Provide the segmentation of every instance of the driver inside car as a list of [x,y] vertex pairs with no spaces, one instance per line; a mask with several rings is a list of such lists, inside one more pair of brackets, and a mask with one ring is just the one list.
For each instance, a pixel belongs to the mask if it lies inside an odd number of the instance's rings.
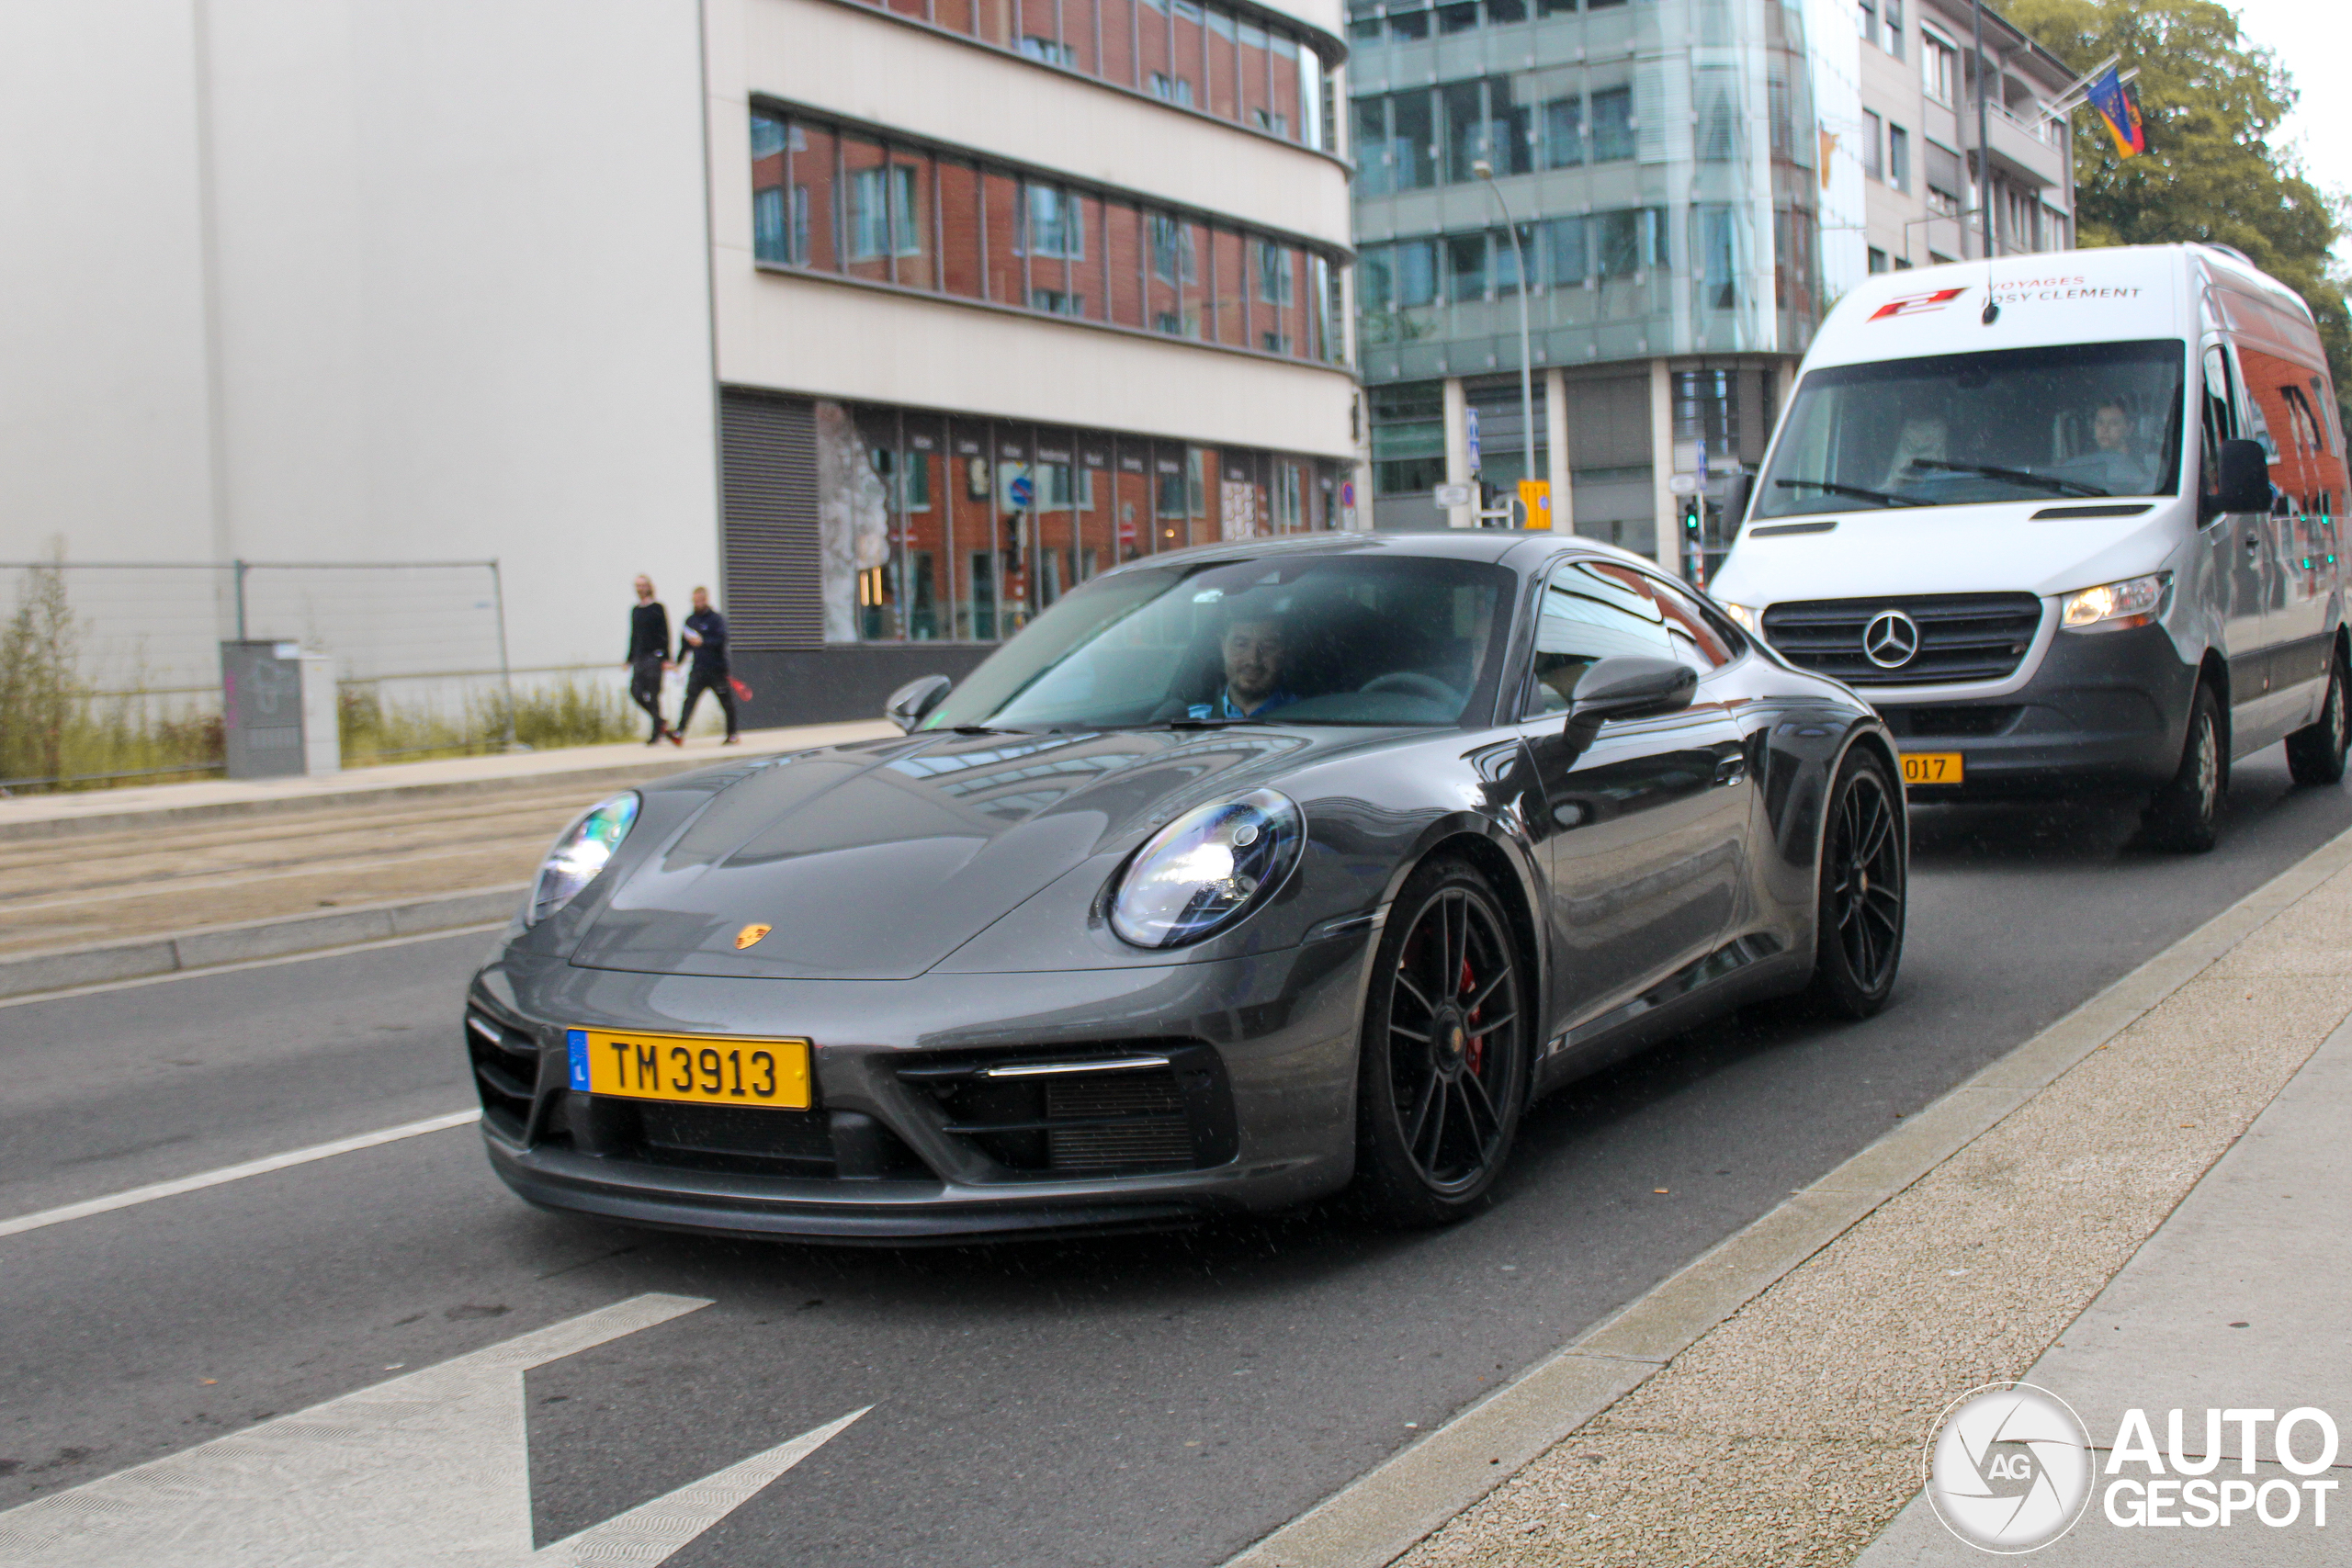
[[1269,612],[1238,608],[1227,624],[1219,643],[1225,681],[1210,702],[1190,705],[1187,715],[1193,719],[1227,719],[1254,717],[1298,700],[1285,685],[1286,641],[1282,623]]

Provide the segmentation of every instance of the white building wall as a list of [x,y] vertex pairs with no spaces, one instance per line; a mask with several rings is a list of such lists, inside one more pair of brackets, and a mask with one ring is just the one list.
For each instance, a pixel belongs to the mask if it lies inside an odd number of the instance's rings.
[[717,572],[716,500],[698,18],[695,0],[110,0],[107,5],[0,6],[0,124],[12,204],[0,244],[0,468],[11,476],[0,511],[0,558],[29,558],[53,535],[78,559],[503,559],[512,656],[517,668],[619,664],[630,575],[647,570],[673,601]]

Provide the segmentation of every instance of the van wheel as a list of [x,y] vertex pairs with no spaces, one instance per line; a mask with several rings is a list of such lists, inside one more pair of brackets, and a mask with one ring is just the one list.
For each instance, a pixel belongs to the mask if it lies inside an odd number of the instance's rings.
[[2297,784],[2307,785],[2332,785],[2340,783],[2346,774],[2347,746],[2352,746],[2352,725],[2347,725],[2346,702],[2347,671],[2341,651],[2332,657],[2328,686],[2321,715],[2314,723],[2287,737],[2286,749],[2291,775]]
[[2211,686],[2199,682],[2193,702],[2181,761],[2174,779],[2155,793],[2143,818],[2145,838],[2153,847],[2176,852],[2200,853],[2212,850],[2217,840],[2219,813],[2224,787],[2220,709]]

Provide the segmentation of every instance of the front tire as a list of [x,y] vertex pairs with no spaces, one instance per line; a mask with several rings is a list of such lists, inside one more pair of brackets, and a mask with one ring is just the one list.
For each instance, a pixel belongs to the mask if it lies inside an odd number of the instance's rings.
[[1807,997],[1816,1009],[1855,1021],[1877,1014],[1891,998],[1899,964],[1907,912],[1907,846],[1899,790],[1886,762],[1877,752],[1859,744],[1849,750],[1833,782],[1823,839],[1815,931],[1815,966]]
[[1528,1095],[1533,1030],[1532,974],[1499,901],[1486,878],[1464,860],[1441,855],[1416,868],[1396,900],[1375,952],[1361,1048],[1357,1100],[1357,1190],[1365,1208],[1385,1224],[1422,1228],[1450,1223],[1484,1206],[1512,1145]]
[[2145,837],[2152,847],[2175,852],[2199,853],[2210,852],[2217,842],[2219,817],[2224,784],[2220,707],[2211,687],[2200,682],[2195,693],[2180,764],[2173,780],[2154,794],[2145,816]]
[[2297,784],[2306,785],[2335,785],[2342,781],[2346,772],[2346,747],[2352,747],[2352,724],[2347,724],[2347,671],[2340,650],[2331,657],[2329,682],[2320,717],[2314,723],[2287,737],[2286,750],[2291,775]]

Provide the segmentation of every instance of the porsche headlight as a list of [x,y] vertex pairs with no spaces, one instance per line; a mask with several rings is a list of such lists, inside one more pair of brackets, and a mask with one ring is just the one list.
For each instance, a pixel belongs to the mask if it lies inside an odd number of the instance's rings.
[[1194,808],[1164,826],[1140,848],[1114,883],[1110,902],[1111,927],[1121,939],[1138,947],[1162,950],[1197,942],[1232,925],[1280,884],[1297,860],[1305,835],[1298,806],[1277,791],[1260,789],[1231,800]]
[[2061,605],[2063,627],[2076,630],[2097,626],[2105,630],[2119,630],[2147,624],[2158,615],[2171,574],[2161,572],[2085,589],[2064,596]]
[[602,871],[631,829],[640,811],[640,796],[630,791],[600,803],[573,823],[556,841],[542,864],[534,885],[527,920],[534,925],[564,907]]

